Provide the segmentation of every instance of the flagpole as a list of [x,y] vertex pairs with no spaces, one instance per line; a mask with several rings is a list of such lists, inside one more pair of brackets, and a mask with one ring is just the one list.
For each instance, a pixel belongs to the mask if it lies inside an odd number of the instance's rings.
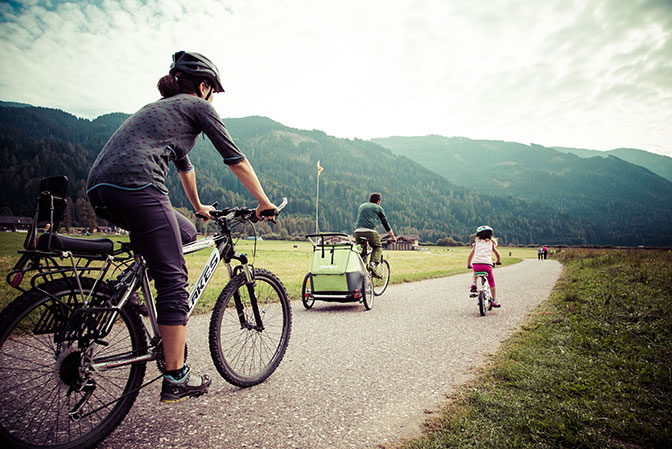
[[323,169],[320,164],[320,162],[318,159],[317,164],[317,186],[316,205],[315,232],[319,234],[319,186],[320,174]]
[[319,234],[318,216],[319,218],[319,182],[320,178],[318,170],[317,180],[317,184],[316,205],[316,220],[315,218],[316,223],[315,232]]

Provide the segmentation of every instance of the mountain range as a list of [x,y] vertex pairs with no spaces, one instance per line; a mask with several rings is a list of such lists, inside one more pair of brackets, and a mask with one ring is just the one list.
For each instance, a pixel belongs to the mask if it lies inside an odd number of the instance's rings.
[[[575,218],[602,225],[605,233],[610,234],[619,229],[630,233],[635,241],[662,244],[669,241],[672,227],[669,222],[672,212],[672,182],[644,167],[612,155],[596,155],[588,150],[559,149],[510,142],[468,139],[463,137],[447,137],[431,135],[420,137],[392,137],[372,140],[399,155],[404,155],[458,185],[468,187],[480,192],[496,195],[509,196],[542,203]],[[652,154],[637,150],[623,150],[614,152],[655,166],[663,174],[672,169],[672,158]]]
[[[337,139],[321,131],[290,128],[263,116],[223,120],[235,141],[252,163],[269,197],[275,201],[286,195],[290,201],[282,220],[272,228],[262,225],[262,231],[281,237],[299,237],[314,230],[318,159],[324,169],[320,176],[319,229],[351,232],[358,205],[373,191],[383,192],[383,206],[396,233],[419,234],[422,241],[432,242],[449,237],[466,243],[479,224],[491,224],[504,244],[672,245],[672,183],[649,170],[615,157],[584,158],[555,149],[511,143],[435,136],[365,140]],[[40,177],[61,174],[69,176],[71,204],[85,203],[85,182],[88,169],[103,145],[129,114],[106,114],[93,120],[81,119],[60,110],[0,103],[0,206],[5,214],[32,215]],[[254,201],[236,179],[207,139],[199,139],[190,156],[196,170],[201,200],[228,205],[255,205]],[[174,206],[190,208],[173,169],[167,183]],[[73,224],[83,224],[80,209],[71,207]]]

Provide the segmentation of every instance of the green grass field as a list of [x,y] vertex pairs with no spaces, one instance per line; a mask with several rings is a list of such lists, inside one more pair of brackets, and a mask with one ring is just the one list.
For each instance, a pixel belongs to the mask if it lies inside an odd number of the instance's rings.
[[[420,251],[386,251],[385,256],[391,265],[391,283],[399,283],[439,277],[468,272],[466,262],[470,247],[437,247],[429,246]],[[300,296],[301,284],[305,275],[309,272],[312,258],[312,245],[307,241],[294,242],[286,241],[265,240],[258,242],[256,257],[254,261],[255,266],[267,269],[278,275],[285,285],[292,300],[298,300]],[[26,234],[18,233],[0,233],[0,271],[5,276],[19,258],[16,250],[20,249]],[[197,308],[197,312],[207,312],[211,309],[218,295],[228,280],[225,268],[219,267],[219,274],[210,283]],[[536,248],[511,248],[503,247],[499,249],[504,265],[516,263],[525,258],[536,258]],[[210,254],[210,249],[187,255],[190,282],[197,279]],[[0,306],[4,307],[8,302],[16,296],[16,291],[3,282],[0,288]],[[254,242],[242,240],[236,246],[237,252],[253,255]],[[112,241],[128,240],[126,236],[111,236]]]

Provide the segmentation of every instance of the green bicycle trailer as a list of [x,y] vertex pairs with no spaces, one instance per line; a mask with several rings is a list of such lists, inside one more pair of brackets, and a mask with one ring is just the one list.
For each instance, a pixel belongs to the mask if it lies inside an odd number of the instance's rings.
[[[371,279],[357,250],[355,246],[348,235],[343,233],[321,233],[306,235],[313,245],[313,254],[310,272],[304,278],[302,293],[302,298],[304,305],[307,309],[311,308],[315,300],[334,302],[363,302],[368,309],[373,296]],[[371,298],[367,298],[367,292],[370,288]]]

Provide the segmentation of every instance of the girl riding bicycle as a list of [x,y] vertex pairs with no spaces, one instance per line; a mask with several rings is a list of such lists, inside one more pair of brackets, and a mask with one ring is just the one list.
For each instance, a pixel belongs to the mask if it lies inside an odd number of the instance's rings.
[[[501,307],[496,298],[496,291],[492,268],[492,258],[493,252],[496,257],[496,264],[501,264],[501,260],[500,255],[496,249],[497,241],[493,236],[493,229],[489,226],[483,226],[477,227],[475,243],[468,257],[467,268],[473,268],[474,273],[479,272],[488,272],[487,278],[492,296],[492,307]],[[477,291],[476,278],[474,274],[474,279],[470,289],[472,293]]]
[[198,214],[208,218],[213,207],[204,205],[199,201],[194,168],[187,157],[202,132],[207,135],[223,159],[245,187],[258,200],[257,217],[263,211],[277,209],[267,197],[251,165],[233,142],[212,104],[214,93],[224,91],[217,68],[209,59],[197,53],[180,51],[174,54],[169,74],[160,79],[157,86],[163,98],[142,108],[126,120],[107,142],[93,164],[87,182],[87,193],[94,208],[107,220],[128,230],[135,246],[145,259],[157,291],[157,310],[166,368],[161,394],[161,402],[176,402],[190,396],[206,393],[211,381],[208,375],[198,376],[191,374],[184,362],[188,306],[187,269],[182,250],[182,244],[196,239],[196,230],[193,224],[172,208],[165,182],[171,160],[176,167],[186,195]]

